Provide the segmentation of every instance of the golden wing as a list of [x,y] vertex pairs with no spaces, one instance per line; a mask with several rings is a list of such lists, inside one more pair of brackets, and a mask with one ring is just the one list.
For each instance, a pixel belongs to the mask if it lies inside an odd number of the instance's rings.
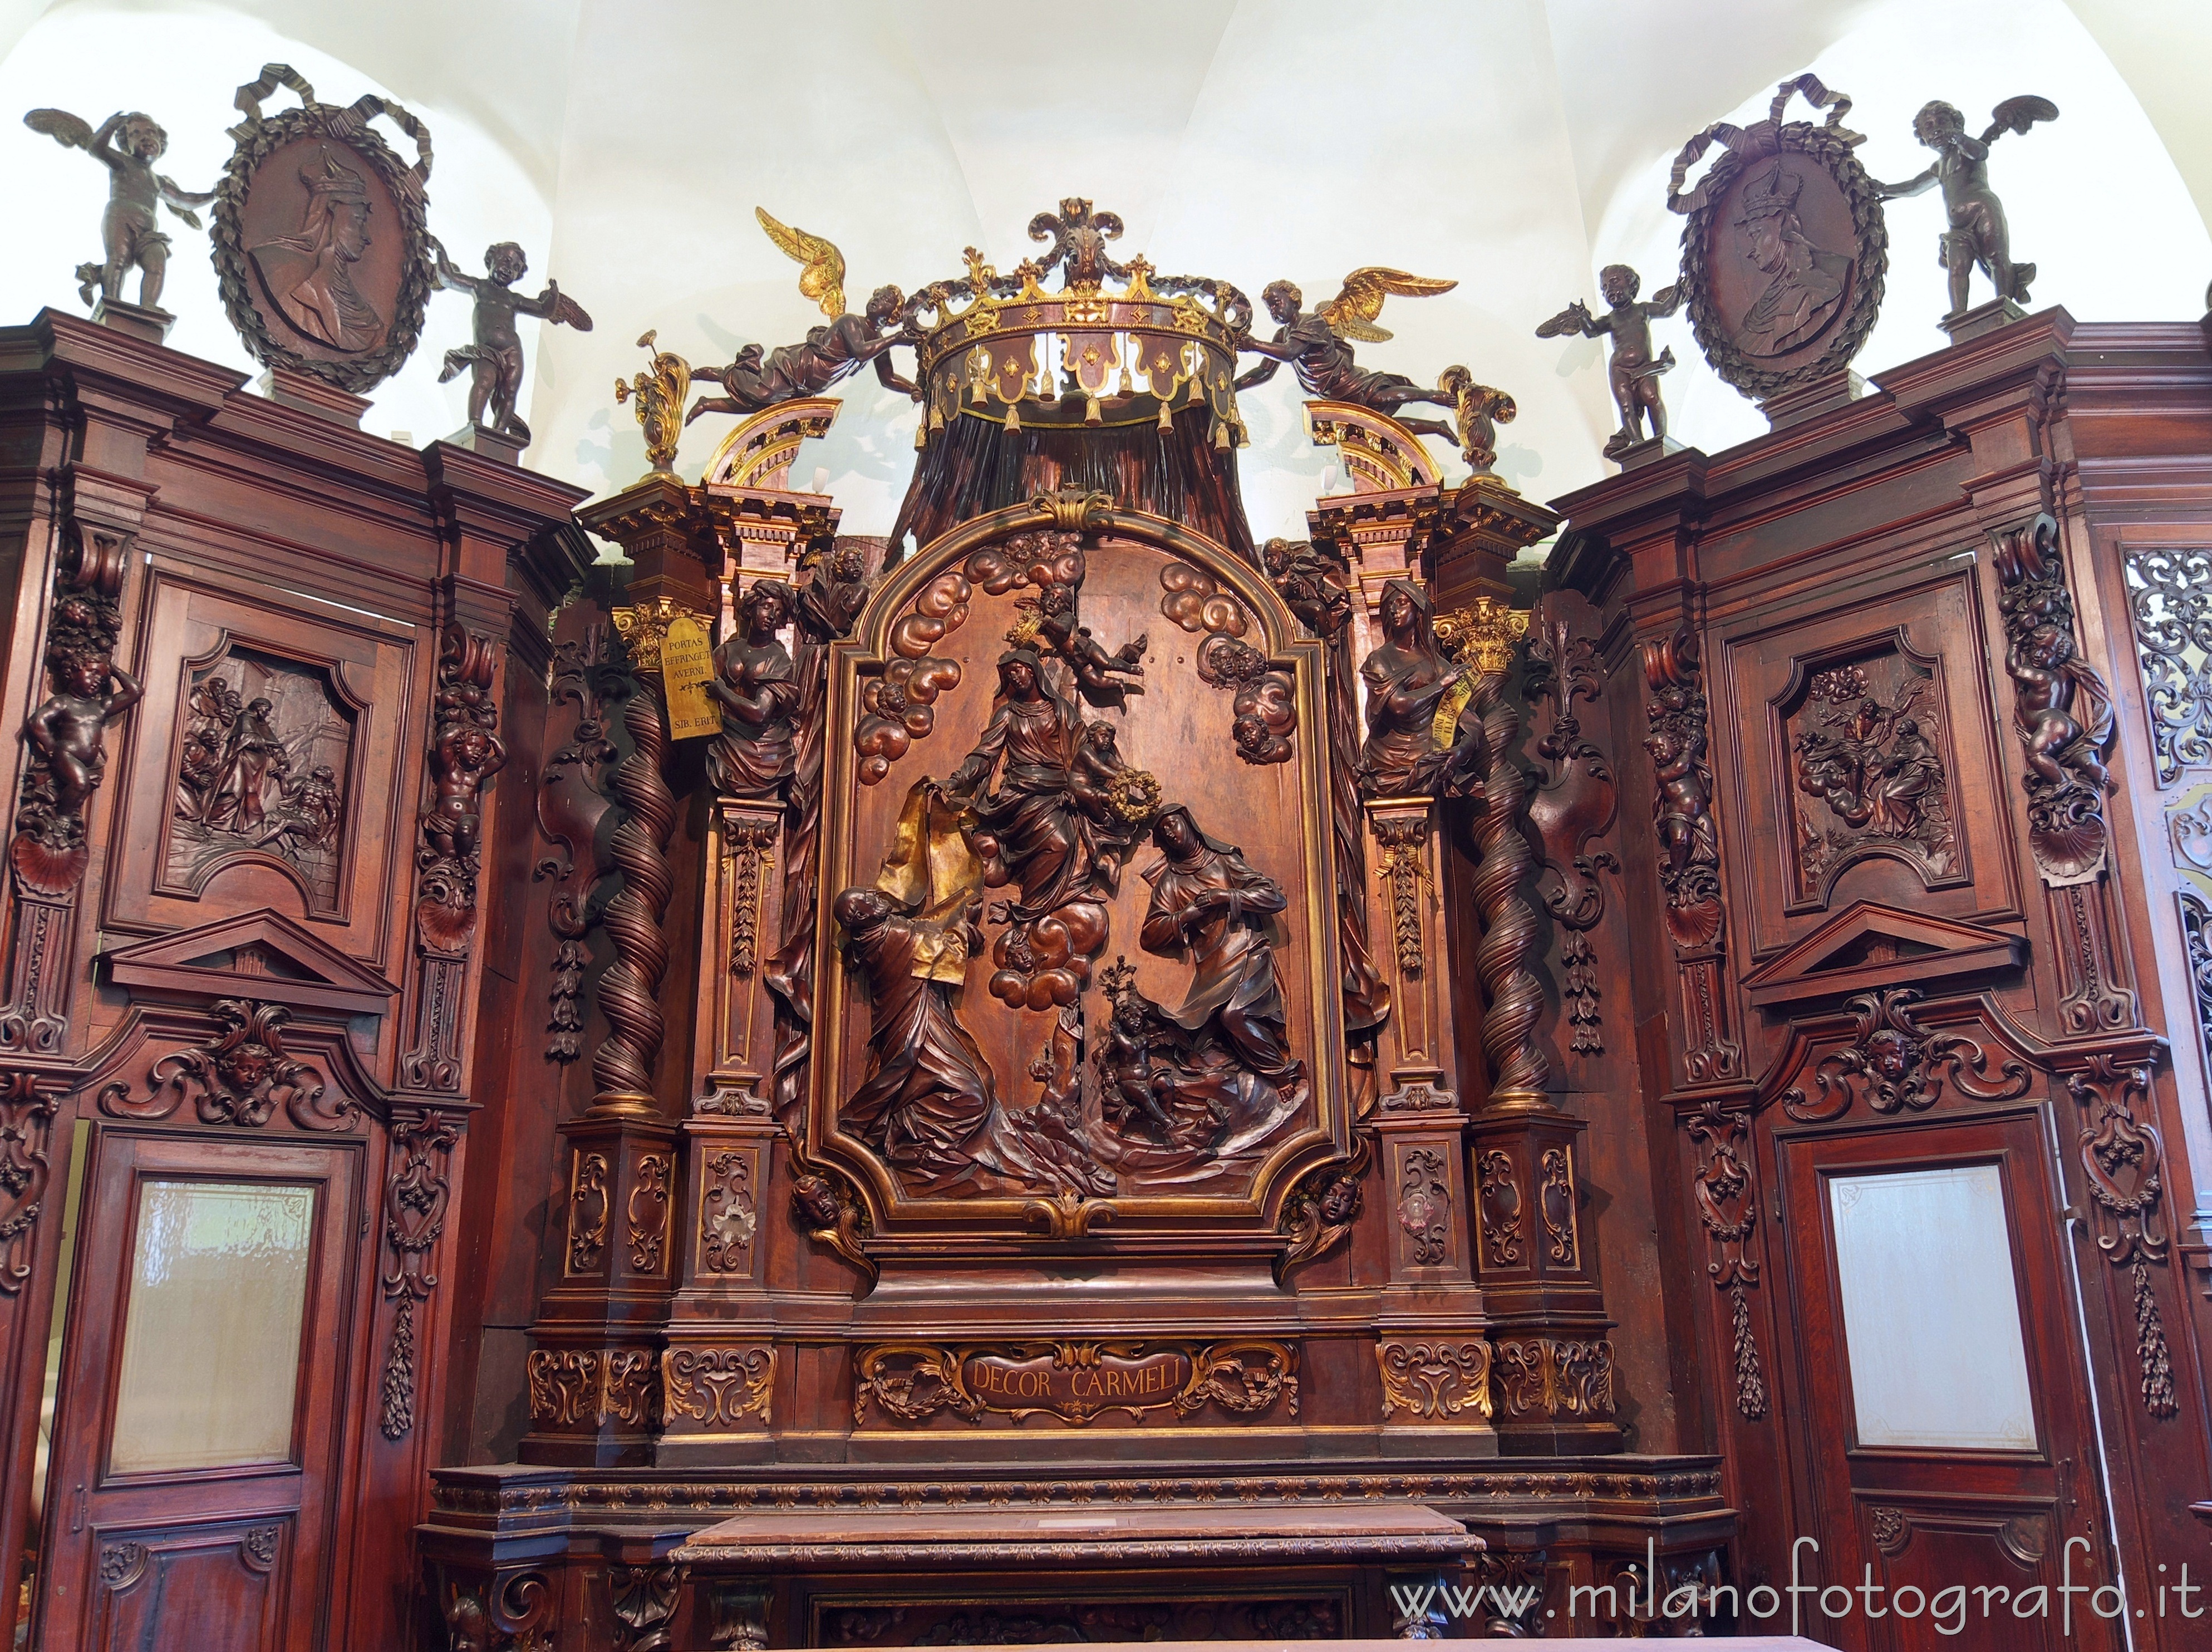
[[1386,296],[1430,296],[1453,290],[1457,281],[1419,277],[1401,270],[1382,267],[1364,267],[1346,276],[1339,296],[1318,307],[1316,313],[1339,337],[1366,342],[1382,342],[1394,335],[1373,324],[1380,313]]
[[787,255],[804,266],[798,285],[802,296],[816,301],[824,314],[834,319],[846,313],[843,287],[845,263],[840,252],[830,241],[782,223],[757,206],[756,217],[770,239]]

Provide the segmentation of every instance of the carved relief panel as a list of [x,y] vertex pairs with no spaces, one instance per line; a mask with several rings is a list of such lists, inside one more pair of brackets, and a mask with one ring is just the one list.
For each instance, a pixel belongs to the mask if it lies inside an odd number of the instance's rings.
[[1299,1172],[1350,1149],[1333,1028],[1337,969],[1325,758],[1317,743],[1320,654],[1257,573],[1180,529],[1062,497],[1064,520],[1012,510],[949,536],[887,580],[833,663],[821,902],[827,954],[817,969],[813,1151],[851,1167],[888,1218],[875,1224],[878,1246],[902,1219],[981,1219],[1035,1232],[1081,1231],[1110,1200],[1115,1230],[1198,1214],[1256,1218]]
[[1751,955],[1760,958],[1801,938],[1825,916],[1863,899],[1950,917],[2017,911],[2020,899],[2000,756],[1993,742],[1981,605],[1968,569],[1931,582],[1864,598],[1846,608],[1804,615],[1730,637],[1725,647],[1735,728],[1714,732],[1737,746],[1750,829],[1730,840],[1745,860]]
[[383,893],[405,879],[414,834],[400,824],[402,800],[421,787],[418,743],[405,739],[416,660],[415,629],[301,598],[287,606],[282,592],[264,592],[252,605],[192,583],[156,562],[149,586],[143,659],[147,700],[133,730],[131,774],[103,893],[104,923],[137,931],[207,924],[228,911],[266,907],[318,926],[330,943],[356,958],[385,959],[394,914]]

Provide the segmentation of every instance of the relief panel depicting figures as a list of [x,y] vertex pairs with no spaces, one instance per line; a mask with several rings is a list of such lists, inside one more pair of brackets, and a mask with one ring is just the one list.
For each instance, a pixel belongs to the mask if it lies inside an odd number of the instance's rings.
[[1337,1087],[1317,984],[1334,979],[1322,775],[1316,760],[1316,663],[1256,574],[1211,565],[1219,556],[1037,529],[930,557],[890,582],[835,668],[830,823],[823,886],[846,969],[823,963],[823,1052],[816,1094],[816,1139],[864,1149],[904,1200],[1000,1198],[1063,1206],[1153,1196],[1243,1202],[1262,1197],[1262,1167],[1339,1133]]

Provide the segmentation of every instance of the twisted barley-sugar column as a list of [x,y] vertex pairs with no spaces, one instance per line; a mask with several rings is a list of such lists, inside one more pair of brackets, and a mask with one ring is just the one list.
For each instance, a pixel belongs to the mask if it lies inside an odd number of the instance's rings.
[[1534,864],[1520,826],[1527,778],[1510,759],[1522,731],[1520,715],[1504,692],[1507,674],[1500,670],[1484,671],[1476,680],[1469,699],[1480,717],[1490,763],[1484,790],[1487,806],[1475,825],[1480,855],[1473,889],[1482,932],[1475,954],[1476,973],[1486,1002],[1481,1039],[1492,1081],[1486,1109],[1534,1108],[1547,1105],[1547,1062],[1532,1037],[1543,1005],[1542,985],[1528,965],[1537,930],[1535,914],[1519,893]]
[[599,983],[599,1003],[611,1029],[593,1056],[593,1077],[598,1090],[590,1110],[596,1114],[640,1115],[657,1111],[650,1085],[665,1030],[657,997],[670,957],[660,925],[673,890],[665,853],[676,817],[675,799],[661,772],[666,744],[657,678],[640,674],[623,714],[632,750],[617,768],[612,788],[624,815],[610,839],[610,857],[623,876],[620,890],[607,906],[602,922],[616,951]]

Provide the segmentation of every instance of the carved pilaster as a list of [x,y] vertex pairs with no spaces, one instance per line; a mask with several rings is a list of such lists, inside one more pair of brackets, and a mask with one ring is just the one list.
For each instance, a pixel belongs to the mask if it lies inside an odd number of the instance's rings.
[[52,1128],[68,1079],[58,1075],[11,1069],[0,1074],[0,1295],[16,1296],[31,1279],[38,1224],[45,1211],[51,1184]]
[[2085,1111],[2077,1149],[2093,1210],[2097,1246],[2113,1267],[2126,1271],[2131,1290],[2139,1393],[2144,1412],[2154,1418],[2172,1418],[2178,1411],[2172,1366],[2156,1283],[2170,1268],[2170,1235],[2161,1229],[2159,1211],[2164,1191],[2163,1139],[2154,1117],[2149,1060],[2101,1054],[2090,1057],[2085,1068],[2066,1074],[2068,1093]]
[[1759,1421],[1767,1415],[1768,1401],[1763,1365],[1750,1311],[1748,1292],[1758,1286],[1761,1263],[1749,1254],[1748,1244],[1758,1219],[1757,1198],[1743,1148],[1748,1127],[1747,1114],[1723,1111],[1715,1103],[1684,1121],[1692,1140],[1702,1148],[1692,1185],[1699,1218],[1713,1251],[1708,1274],[1729,1301],[1735,1405],[1746,1420]]
[[608,736],[612,703],[628,694],[631,683],[611,623],[592,620],[586,605],[576,603],[563,610],[556,623],[548,722],[569,701],[575,708],[567,741],[555,748],[546,760],[537,800],[538,830],[554,851],[538,860],[532,876],[551,881],[547,920],[559,941],[550,969],[545,1057],[564,1065],[581,1054],[584,1024],[583,981],[590,962],[585,939],[595,918],[590,908],[593,892],[610,867],[600,828],[613,803],[607,771],[620,754]]
[[1617,799],[1611,764],[1599,747],[1584,736],[1574,709],[1577,700],[1600,700],[1603,686],[1594,640],[1573,635],[1554,598],[1531,629],[1525,689],[1529,700],[1550,705],[1550,723],[1534,747],[1534,756],[1549,768],[1539,774],[1528,808],[1541,847],[1542,870],[1538,884],[1539,897],[1561,932],[1559,995],[1571,1049],[1579,1054],[1604,1053],[1599,980],[1589,933],[1605,915],[1606,884],[1600,873],[1620,870],[1613,852],[1594,844],[1614,825]]
[[1370,927],[1391,938],[1375,960],[1394,1011],[1376,1042],[1377,1077],[1386,1095],[1419,1086],[1444,1093],[1448,1105],[1457,1105],[1449,1090],[1458,1069],[1450,1003],[1450,973],[1438,859],[1441,847],[1433,824],[1434,805],[1427,798],[1371,799],[1364,805],[1367,830],[1375,845],[1364,903],[1373,916]]
[[774,1067],[776,1002],[764,982],[764,964],[775,939],[775,877],[785,816],[781,804],[720,799],[714,805],[706,864],[698,1011],[704,1071],[694,1079],[696,1112],[730,1115],[769,1113]]
[[447,1161],[459,1134],[456,1120],[433,1112],[395,1114],[388,1126],[391,1159],[384,1197],[384,1237],[390,1254],[390,1270],[382,1275],[382,1295],[395,1305],[382,1375],[380,1427],[387,1440],[403,1439],[414,1429],[418,1352],[422,1339],[416,1322],[416,1304],[428,1302],[440,1280],[432,1267],[451,1197]]

